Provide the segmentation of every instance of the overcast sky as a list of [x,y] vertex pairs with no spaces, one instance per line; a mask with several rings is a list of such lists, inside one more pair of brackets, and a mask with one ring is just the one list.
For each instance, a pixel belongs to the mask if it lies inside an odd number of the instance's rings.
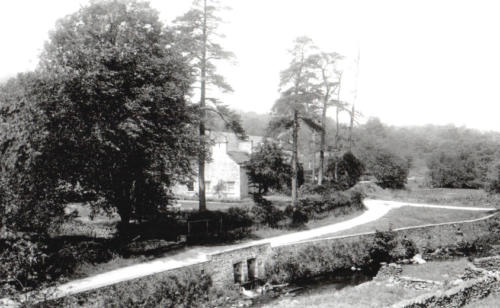
[[[336,51],[345,55],[346,84],[343,99],[352,100],[358,74],[357,107],[366,117],[378,116],[383,122],[394,125],[448,124],[463,125],[484,130],[500,130],[500,2],[473,0],[386,1],[320,0],[222,0],[233,9],[224,14],[226,22],[221,29],[227,36],[223,44],[236,54],[237,62],[233,65],[225,65],[221,69],[235,91],[223,99],[234,108],[267,113],[278,96],[279,73],[289,62],[287,52],[296,36],[309,35],[324,51]],[[37,58],[57,19],[73,12],[89,2],[85,0],[2,0],[0,4],[0,79],[4,79],[17,73],[33,69],[37,63]],[[152,6],[160,11],[162,20],[167,23],[190,8],[191,0],[151,0]],[[356,69],[355,59],[360,50],[359,70]]]

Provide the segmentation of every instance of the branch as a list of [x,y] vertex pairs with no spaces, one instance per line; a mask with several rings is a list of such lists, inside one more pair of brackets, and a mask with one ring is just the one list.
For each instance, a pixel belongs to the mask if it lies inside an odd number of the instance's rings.
[[323,131],[323,127],[319,124],[317,123],[311,118],[303,116],[300,116],[299,119],[300,119],[309,127],[315,131],[321,132]]
[[234,111],[230,110],[227,106],[218,104],[214,104],[215,106],[214,108],[210,107],[204,107],[200,110],[208,111],[212,112],[218,115],[224,122],[226,128],[232,130],[235,135],[241,140],[246,140],[247,136],[241,124],[241,120],[239,116]]

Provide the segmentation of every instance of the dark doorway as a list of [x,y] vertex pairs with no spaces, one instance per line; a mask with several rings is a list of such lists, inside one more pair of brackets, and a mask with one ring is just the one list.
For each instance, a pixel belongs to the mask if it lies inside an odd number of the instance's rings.
[[248,277],[249,281],[255,280],[257,277],[257,263],[255,258],[252,258],[247,260],[248,273]]
[[242,262],[240,262],[233,264],[234,280],[235,283],[239,283],[243,282],[243,269]]

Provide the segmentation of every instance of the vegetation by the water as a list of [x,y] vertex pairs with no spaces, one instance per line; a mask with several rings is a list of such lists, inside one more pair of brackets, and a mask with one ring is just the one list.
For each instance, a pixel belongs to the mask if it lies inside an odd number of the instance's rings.
[[[366,282],[356,286],[348,286],[339,290],[333,290],[328,285],[314,289],[308,290],[294,297],[276,300],[271,303],[262,306],[262,308],[279,307],[277,308],[320,307],[350,307],[387,307],[398,302],[406,299],[410,299],[428,292],[430,290],[419,290],[412,288],[406,287],[384,280],[373,280],[375,281]],[[429,262],[425,264],[417,265],[402,265],[402,271],[401,275],[412,278],[439,281],[444,283],[442,287],[434,287],[433,290],[443,289],[452,286],[451,282],[459,278],[465,271],[465,268],[471,263],[465,258],[451,260],[445,261]],[[491,303],[497,297],[493,296],[493,298],[484,300],[485,304]],[[469,307],[494,307],[492,306],[474,306]]]
[[463,306],[463,308],[488,308],[497,307],[500,302],[500,294],[498,293],[493,293],[488,296],[484,298],[467,304],[467,305]]

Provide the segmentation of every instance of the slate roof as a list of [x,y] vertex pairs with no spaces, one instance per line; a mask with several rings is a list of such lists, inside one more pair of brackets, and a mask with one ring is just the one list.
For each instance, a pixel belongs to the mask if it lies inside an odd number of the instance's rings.
[[237,164],[241,165],[249,161],[250,157],[248,153],[241,151],[227,151],[227,153],[231,159],[233,159]]

